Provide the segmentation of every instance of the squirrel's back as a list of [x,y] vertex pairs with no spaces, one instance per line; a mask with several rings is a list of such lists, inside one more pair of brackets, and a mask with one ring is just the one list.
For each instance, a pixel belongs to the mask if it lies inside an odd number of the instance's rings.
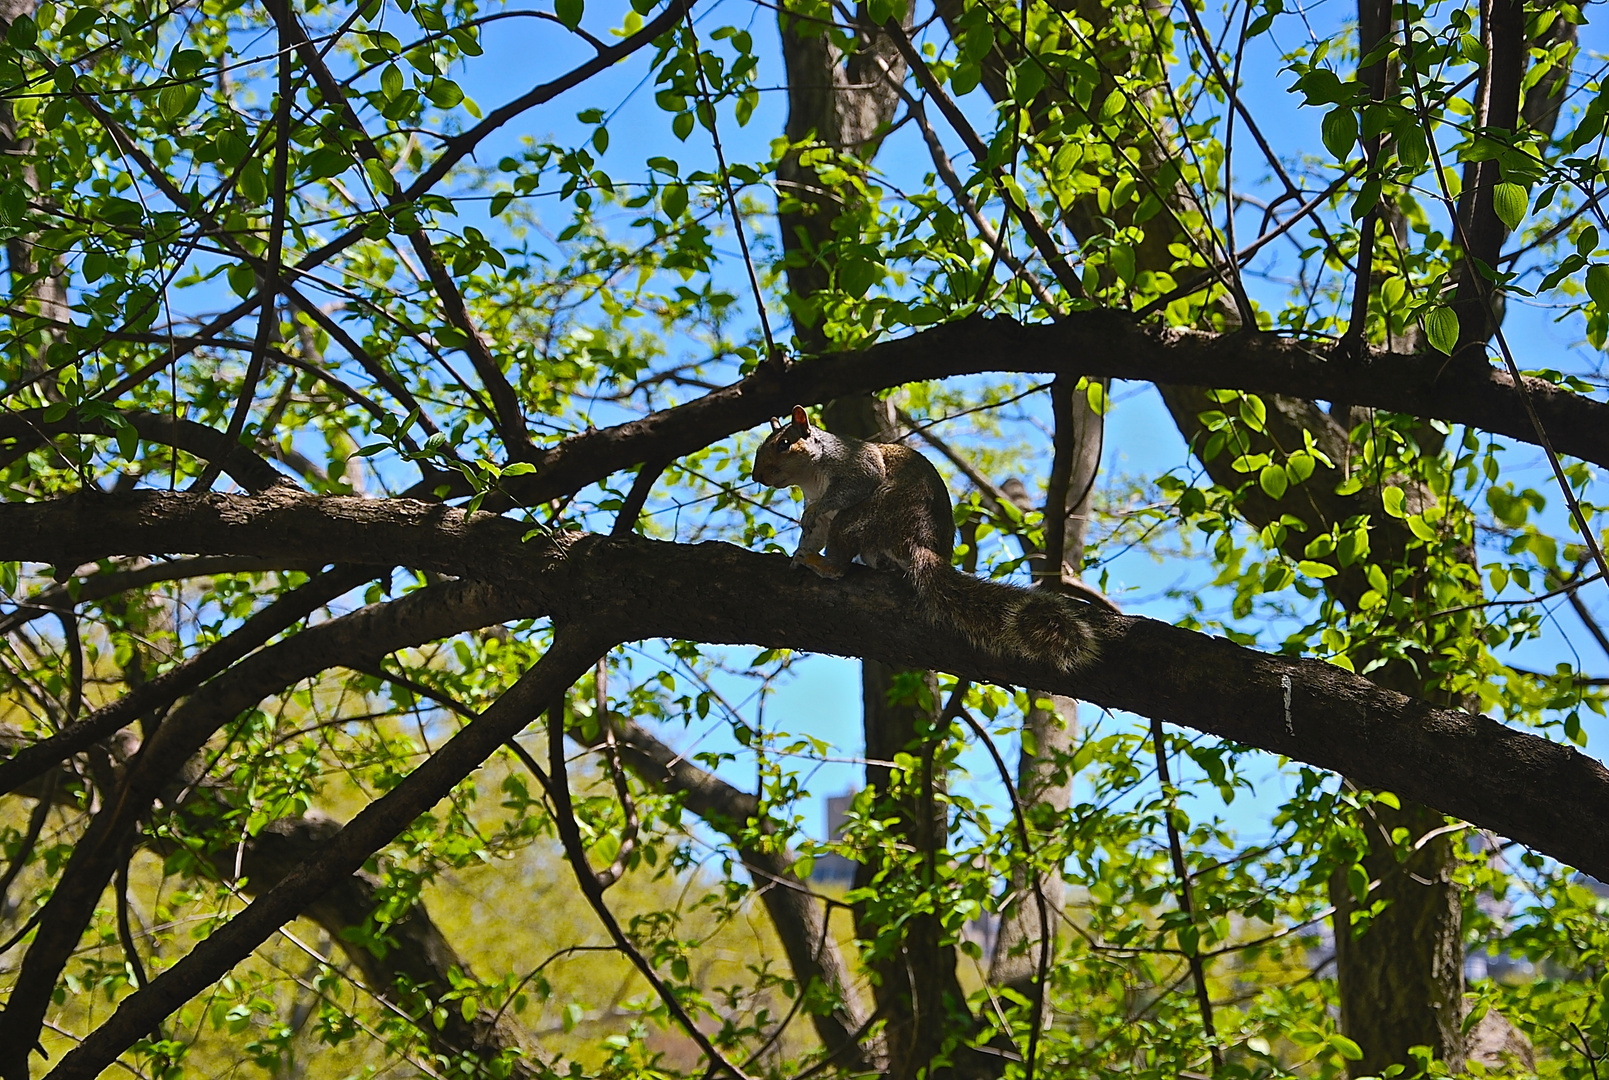
[[[797,562],[827,577],[840,577],[856,557],[872,568],[904,570],[912,581],[924,615],[936,625],[957,631],[976,647],[999,656],[1023,655],[1070,672],[1095,656],[1095,638],[1081,616],[1083,604],[1048,589],[1032,589],[979,579],[951,566],[955,533],[950,497],[939,471],[922,455],[902,444],[865,442],[835,436],[810,425],[802,407],[795,407],[791,425],[773,421],[773,432],[756,453],[752,476],[768,486],[799,486],[806,496],[806,514]],[[808,525],[819,517],[824,538]],[[825,557],[817,554],[824,539]]]

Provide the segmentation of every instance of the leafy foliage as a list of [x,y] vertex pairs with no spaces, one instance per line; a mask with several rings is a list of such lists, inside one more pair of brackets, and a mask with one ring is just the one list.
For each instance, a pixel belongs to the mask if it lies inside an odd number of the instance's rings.
[[[1429,348],[1458,379],[1488,372],[1488,350],[1539,390],[1602,398],[1609,278],[1598,198],[1607,107],[1600,72],[1582,71],[1584,8],[1519,4],[1517,33],[1461,4],[1387,4],[1383,31],[1269,1],[1201,12],[1184,4],[829,3],[482,7],[470,1],[117,3],[13,3],[0,56],[0,220],[12,283],[0,321],[0,458],[7,503],[294,484],[318,496],[408,497],[510,516],[540,539],[612,530],[783,551],[799,507],[748,478],[754,436],[738,433],[530,499],[561,445],[663,413],[821,344],[845,352],[984,313],[1040,323],[1100,309],[1187,334],[1278,335],[1324,353],[1351,378]],[[904,672],[870,705],[918,717],[886,761],[806,707],[842,670],[789,651],[654,640],[615,648],[554,710],[368,859],[358,911],[327,901],[122,1056],[141,1075],[286,1074],[697,1076],[719,1055],[753,1075],[844,1074],[1341,1076],[1365,1055],[1340,1011],[1335,945],[1397,915],[1386,888],[1438,834],[1381,827],[1401,800],[1254,747],[1062,706],[1066,746],[1036,745],[1034,691]],[[976,370],[960,359],[955,377],[881,387],[880,409],[945,457],[967,571],[1028,583],[1068,509],[1043,498],[1068,435],[1049,401],[1057,387],[1136,448],[1133,474],[1108,452],[1069,574],[1127,607],[1280,655],[1310,657],[1588,749],[1605,713],[1596,467],[1433,418],[1240,389],[1136,394],[1109,381]],[[553,623],[536,615],[318,659],[234,709],[145,813],[52,988],[41,1043],[54,1059],[387,792],[514,686],[554,641]],[[0,564],[7,751],[53,736],[132,693],[153,697],[119,732],[12,790],[0,811],[7,990],[86,833],[118,800],[141,745],[190,702],[312,630],[458,586],[390,551],[352,551],[359,578],[287,558],[76,556]],[[1469,980],[1464,1029],[1501,1015],[1533,1045],[1538,1075],[1595,1078],[1609,1049],[1609,936],[1599,884],[1505,839],[1438,818]],[[771,16],[837,67],[908,32],[924,72],[884,64],[900,110],[858,146],[824,130],[783,134],[771,91],[813,87],[779,52]],[[961,988],[932,1060],[900,1061],[898,1019],[880,1007],[890,973],[920,951]],[[810,893],[851,985],[801,974],[773,894]],[[1033,983],[997,978],[996,949],[1037,954],[1039,939],[1002,936],[1049,882],[1065,906]],[[823,766],[859,755],[873,776],[831,838],[814,827]],[[165,696],[160,688],[255,625],[268,628],[255,657]],[[835,1009],[860,1019],[858,1064],[822,1043]],[[1424,1049],[1386,1071],[1444,1075],[1465,1065]],[[811,878],[837,857],[861,866],[848,884]],[[1509,71],[1513,116],[1493,112]]]

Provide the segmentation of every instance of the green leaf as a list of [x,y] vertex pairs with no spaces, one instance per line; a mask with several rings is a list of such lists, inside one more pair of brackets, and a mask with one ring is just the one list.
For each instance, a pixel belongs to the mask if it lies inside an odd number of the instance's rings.
[[449,109],[455,107],[464,100],[464,94],[460,87],[453,81],[441,78],[431,79],[426,89],[425,94],[433,104],[442,109]]
[[688,195],[686,187],[681,184],[668,184],[662,190],[660,199],[662,208],[668,217],[673,221],[681,217],[688,205]]
[[1406,495],[1400,487],[1387,486],[1382,493],[1382,501],[1386,513],[1395,518],[1404,519],[1407,515],[1405,508]]
[[404,85],[403,76],[399,68],[395,63],[390,63],[382,70],[380,82],[382,94],[388,99],[394,99],[403,92]]
[[1318,579],[1326,579],[1336,575],[1339,571],[1330,565],[1309,560],[1303,560],[1298,562],[1298,570],[1310,577]]
[[256,285],[256,278],[250,266],[244,263],[234,263],[226,272],[226,278],[232,290],[239,296],[243,298],[253,295]]
[[1422,129],[1418,123],[1414,122],[1399,129],[1396,143],[1397,155],[1400,163],[1405,167],[1412,170],[1422,169],[1429,161],[1428,145]]
[[1347,881],[1349,889],[1359,904],[1367,903],[1370,879],[1367,871],[1361,864],[1355,863],[1348,868],[1347,875]]
[[1593,301],[1602,309],[1609,310],[1609,264],[1594,264],[1589,267],[1586,276],[1586,288]]
[[1265,430],[1267,412],[1265,403],[1255,395],[1248,394],[1241,396],[1239,404],[1239,415],[1242,421],[1254,431],[1261,432]]
[[1036,56],[1030,56],[1018,63],[1014,70],[1013,98],[1020,104],[1030,104],[1043,88],[1046,81],[1045,72],[1041,62]]
[[555,13],[562,24],[572,31],[578,27],[584,11],[584,0],[555,0]]
[[158,93],[158,111],[166,121],[175,121],[187,115],[192,104],[188,86],[181,84],[169,84]]
[[1104,386],[1099,380],[1090,380],[1085,388],[1086,398],[1092,412],[1097,415],[1105,415],[1109,404]]
[[1237,472],[1246,473],[1261,469],[1271,461],[1270,456],[1264,452],[1256,454],[1248,454],[1239,456],[1231,463],[1231,467]]
[[1326,115],[1321,125],[1322,137],[1325,146],[1340,161],[1345,162],[1349,157],[1358,137],[1358,126],[1356,114],[1349,106],[1340,106]]
[[1305,95],[1307,104],[1312,105],[1332,104],[1346,99],[1350,94],[1337,75],[1326,68],[1316,67],[1300,78],[1298,85]]
[[135,428],[120,414],[114,414],[111,418],[120,455],[126,460],[131,462],[135,460],[138,452],[139,438]]
[[1429,344],[1438,351],[1449,355],[1457,343],[1459,336],[1459,321],[1455,312],[1443,305],[1431,309],[1424,317],[1424,326]]
[[680,141],[685,141],[691,133],[694,125],[694,117],[692,111],[683,111],[672,120],[672,132]]
[[1493,206],[1498,218],[1512,231],[1516,229],[1528,210],[1528,198],[1525,189],[1517,184],[1505,182],[1497,184],[1493,192]]
[[1271,499],[1279,500],[1285,493],[1288,486],[1288,478],[1284,467],[1276,464],[1269,464],[1260,471],[1259,478],[1259,483],[1263,491],[1268,494]]

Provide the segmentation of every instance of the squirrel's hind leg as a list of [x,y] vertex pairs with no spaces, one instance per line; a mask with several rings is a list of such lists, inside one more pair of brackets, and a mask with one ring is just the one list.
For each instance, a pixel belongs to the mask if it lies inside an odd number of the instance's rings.
[[832,579],[838,579],[843,577],[845,573],[845,568],[836,565],[829,559],[819,554],[810,552],[800,551],[793,556],[793,565],[807,567],[821,577]]
[[802,548],[794,556],[793,565],[805,565],[823,578],[838,579],[845,575],[857,552],[857,545],[851,534],[854,530],[855,518],[840,516],[827,533],[824,556]]

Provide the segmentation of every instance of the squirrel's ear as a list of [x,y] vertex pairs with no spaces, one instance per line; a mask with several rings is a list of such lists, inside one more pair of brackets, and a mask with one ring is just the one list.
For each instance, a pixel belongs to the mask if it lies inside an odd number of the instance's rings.
[[770,420],[770,425],[773,432],[781,431],[782,426],[779,418],[773,417]]
[[806,412],[803,406],[795,405],[792,411],[792,419],[795,424],[808,429],[809,423]]

